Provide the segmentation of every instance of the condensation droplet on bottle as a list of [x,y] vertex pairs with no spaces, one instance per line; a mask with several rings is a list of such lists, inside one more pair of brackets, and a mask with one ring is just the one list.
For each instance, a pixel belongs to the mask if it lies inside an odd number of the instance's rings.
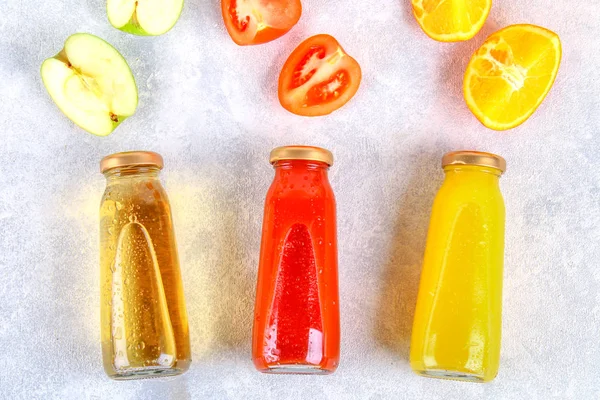
[[136,349],[139,350],[143,350],[145,347],[146,346],[144,341],[139,341],[136,346]]
[[113,227],[108,227],[108,228],[107,230],[109,235],[112,235],[114,231]]
[[123,209],[123,204],[121,202],[117,201],[116,202],[116,209],[120,211],[121,210]]
[[118,326],[120,327],[116,327],[114,338],[114,339],[118,340],[122,339],[122,327]]
[[165,354],[163,354],[159,357],[158,362],[159,364],[163,366],[171,366],[173,363],[174,358],[173,355]]
[[116,270],[115,261],[113,260],[111,263],[110,268],[110,270],[113,274]]

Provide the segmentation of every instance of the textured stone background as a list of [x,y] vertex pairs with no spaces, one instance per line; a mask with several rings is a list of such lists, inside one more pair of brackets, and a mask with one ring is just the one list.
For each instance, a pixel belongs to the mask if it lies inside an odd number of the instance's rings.
[[[106,20],[103,0],[0,0],[0,349],[0,398],[71,399],[269,399],[294,398],[356,399],[600,399],[600,35],[599,0],[496,0],[486,26],[471,42],[443,45],[426,38],[412,18],[409,0],[303,0],[304,13],[299,24],[281,40],[257,47],[240,48],[231,41],[222,24],[219,1],[188,0],[181,19],[173,31],[159,38],[137,38],[113,29]],[[411,372],[406,358],[431,201],[443,177],[438,163],[443,152],[465,148],[491,151],[506,156],[510,167],[501,182],[507,206],[507,220],[502,365],[498,378],[492,384],[482,385],[419,378]],[[255,372],[250,359],[250,337],[263,199],[273,174],[266,157],[273,146],[296,143],[319,145],[332,149],[337,159],[330,178],[338,197],[340,273],[343,337],[341,366],[334,375],[325,377],[269,376]],[[165,380],[113,382],[102,372],[99,333],[98,206],[105,183],[97,162],[111,152],[145,148],[165,155],[163,179],[172,201],[190,322],[194,362],[187,375]],[[483,128],[466,108],[461,95],[462,74],[471,53],[494,30],[519,22],[537,23],[559,32],[564,45],[563,62],[553,89],[536,114],[522,126],[504,134]],[[140,90],[139,111],[108,138],[97,138],[80,130],[59,112],[43,88],[39,75],[40,62],[59,51],[68,34],[87,31],[110,41],[129,60]],[[346,107],[330,116],[312,119],[293,116],[279,106],[276,94],[277,75],[288,54],[301,40],[315,33],[332,33],[361,64],[365,78],[357,95]]]

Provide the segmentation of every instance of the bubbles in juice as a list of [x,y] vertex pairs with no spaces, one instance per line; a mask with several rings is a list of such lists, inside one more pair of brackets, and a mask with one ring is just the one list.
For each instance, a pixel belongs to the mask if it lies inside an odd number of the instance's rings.
[[188,368],[190,361],[188,327],[175,242],[169,206],[164,192],[157,182],[139,177],[123,177],[109,182],[101,207],[101,215],[102,343],[105,368],[108,374],[115,378],[127,379],[144,375],[168,375],[181,373]]
[[322,357],[322,323],[317,278],[317,270],[312,240],[307,227],[303,224],[294,224],[290,229],[283,246],[281,260],[278,271],[270,321],[266,337],[264,353],[268,361],[283,364],[307,363],[314,364],[320,364]]

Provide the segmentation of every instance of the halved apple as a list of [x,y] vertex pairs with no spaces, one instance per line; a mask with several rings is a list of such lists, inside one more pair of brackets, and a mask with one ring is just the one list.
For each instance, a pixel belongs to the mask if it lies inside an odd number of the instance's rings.
[[107,42],[91,34],[79,33],[68,37],[63,48],[55,57],[47,59],[43,62],[41,69],[42,80],[51,97],[64,114],[80,127],[93,134],[103,136],[110,134],[117,126],[136,111],[138,100],[138,94],[135,80],[127,63],[120,53]]
[[110,23],[116,28],[132,34],[146,36],[154,36],[163,34],[170,30],[176,23],[179,18],[183,8],[184,0],[107,0],[107,12]]

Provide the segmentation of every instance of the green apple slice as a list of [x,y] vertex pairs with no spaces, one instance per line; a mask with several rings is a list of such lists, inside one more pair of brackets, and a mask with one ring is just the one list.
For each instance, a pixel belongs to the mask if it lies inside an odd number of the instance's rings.
[[90,34],[79,33],[71,36],[66,40],[63,50],[53,58],[46,59],[43,63],[41,69],[42,80],[51,97],[64,114],[83,129],[98,136],[107,136],[124,120],[135,113],[138,101],[138,93],[134,78],[126,61],[116,49],[102,39]]
[[170,30],[176,23],[179,18],[183,8],[184,0],[107,0],[107,12],[110,23],[116,28],[132,34],[147,36],[154,36],[163,34]]

